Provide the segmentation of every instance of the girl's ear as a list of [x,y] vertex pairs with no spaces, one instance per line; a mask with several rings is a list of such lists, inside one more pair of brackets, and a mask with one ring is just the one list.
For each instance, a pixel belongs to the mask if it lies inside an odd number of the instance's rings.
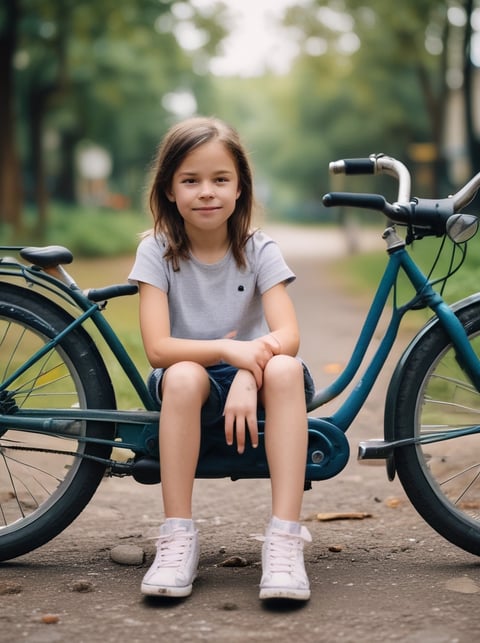
[[168,200],[173,203],[175,202],[175,196],[171,190],[166,190],[165,193]]

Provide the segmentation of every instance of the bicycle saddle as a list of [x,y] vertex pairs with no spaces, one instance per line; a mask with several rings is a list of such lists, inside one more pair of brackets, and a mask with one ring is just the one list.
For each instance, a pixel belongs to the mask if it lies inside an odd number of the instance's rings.
[[62,246],[50,245],[52,246],[38,247],[26,247],[20,250],[21,257],[32,263],[42,268],[52,268],[59,265],[72,263],[73,259],[72,253],[66,248]]

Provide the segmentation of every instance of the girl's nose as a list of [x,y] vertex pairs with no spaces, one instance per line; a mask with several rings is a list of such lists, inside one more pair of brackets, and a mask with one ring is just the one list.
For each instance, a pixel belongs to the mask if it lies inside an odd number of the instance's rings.
[[205,182],[201,184],[200,196],[203,198],[212,198],[214,195],[214,190],[212,184],[209,182]]

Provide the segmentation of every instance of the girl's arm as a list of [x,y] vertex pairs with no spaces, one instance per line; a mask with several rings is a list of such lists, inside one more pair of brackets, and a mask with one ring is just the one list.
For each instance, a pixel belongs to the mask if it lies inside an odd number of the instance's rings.
[[[246,434],[248,430],[252,446],[256,447],[258,443],[257,404],[257,388],[251,372],[244,370],[239,370],[232,383],[224,409],[225,425],[225,432],[227,444],[233,444],[235,438],[238,452],[243,453],[245,446]],[[295,309],[284,284],[278,284],[267,291],[263,296],[264,313],[271,332],[262,338],[271,345],[275,354],[284,354],[296,356],[299,346],[299,332]]]
[[272,338],[261,338],[253,341],[241,342],[231,339],[202,340],[173,338],[170,334],[170,320],[167,294],[158,288],[145,283],[139,283],[140,301],[140,326],[144,345],[147,357],[152,367],[161,367],[165,368],[181,361],[193,361],[204,366],[209,366],[217,363],[222,360],[232,365],[252,372],[259,387],[261,384],[263,369],[270,358],[278,351]]
[[276,347],[275,354],[284,354],[294,356],[298,353],[300,338],[297,318],[294,306],[284,283],[281,283],[267,290],[262,297],[265,317],[271,333],[263,338]]

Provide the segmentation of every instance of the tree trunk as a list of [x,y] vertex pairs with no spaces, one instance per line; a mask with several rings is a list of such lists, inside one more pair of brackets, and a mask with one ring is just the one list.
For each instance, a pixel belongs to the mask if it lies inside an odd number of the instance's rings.
[[77,144],[81,139],[81,134],[75,129],[64,131],[61,140],[61,147],[60,151],[61,159],[61,164],[55,187],[54,198],[58,199],[66,203],[72,203],[76,202],[75,169],[75,149]]
[[17,29],[20,13],[18,0],[11,0],[4,5],[3,12],[4,18],[2,31],[0,33],[0,129],[0,223],[6,223],[12,226],[14,234],[18,236],[22,227],[22,196],[20,166],[16,145],[16,117],[14,105],[13,59],[16,47]]
[[468,154],[472,175],[480,171],[480,145],[474,125],[474,110],[475,104],[474,81],[474,76],[475,70],[471,58],[471,40],[472,36],[471,17],[473,10],[473,0],[467,0],[465,9],[467,13],[467,20],[465,28],[463,48],[464,50],[464,67],[463,71],[464,75],[465,111],[465,121],[467,145]]
[[48,203],[48,195],[46,183],[46,177],[44,156],[43,149],[43,131],[44,117],[46,109],[46,103],[51,93],[51,88],[41,88],[33,87],[30,93],[29,100],[30,111],[29,115],[31,155],[34,180],[34,198],[37,208],[38,215],[35,230],[38,240],[44,239],[46,235]]

